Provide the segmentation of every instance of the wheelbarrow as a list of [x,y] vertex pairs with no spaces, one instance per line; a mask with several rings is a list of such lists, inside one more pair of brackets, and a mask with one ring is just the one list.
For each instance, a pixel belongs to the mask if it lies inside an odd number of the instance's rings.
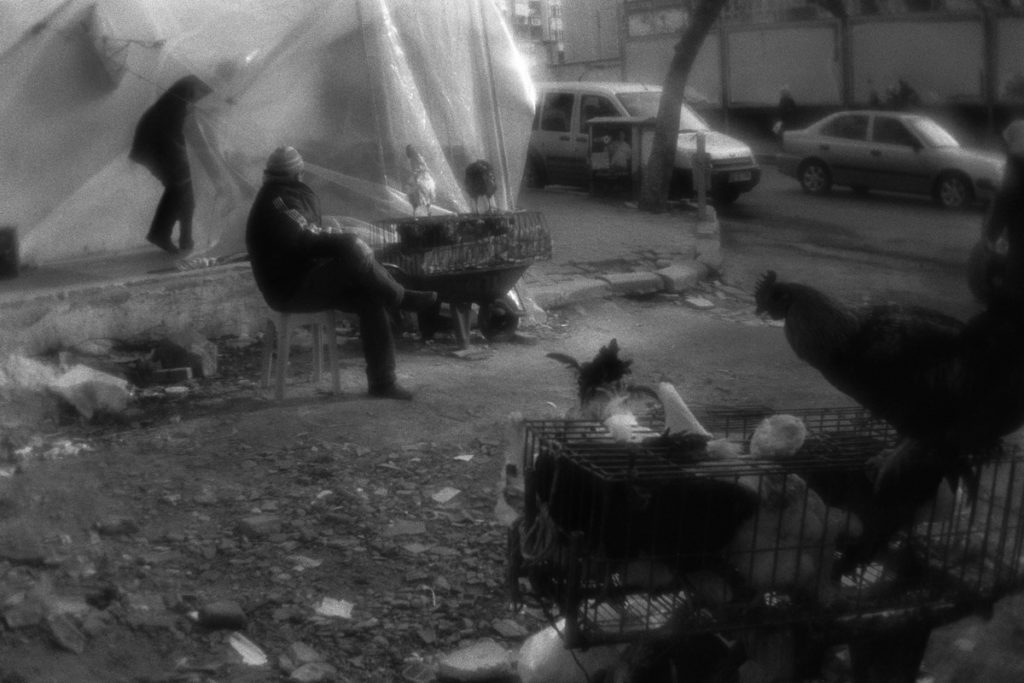
[[439,303],[435,309],[418,315],[420,332],[426,340],[432,338],[439,328],[441,304],[447,304],[451,311],[458,343],[464,348],[468,347],[471,307],[478,305],[477,326],[486,339],[491,340],[512,335],[525,311],[516,283],[535,260],[551,258],[551,238],[541,214],[537,212],[516,211],[497,214],[468,214],[384,220],[376,223],[368,230],[365,239],[381,263],[388,267],[403,286],[412,289],[437,291]]
[[473,304],[478,304],[477,327],[486,339],[495,340],[508,337],[514,333],[525,310],[517,284],[532,262],[521,262],[497,266],[431,274],[412,275],[393,265],[387,266],[403,286],[411,289],[437,291],[439,301],[433,310],[419,313],[417,322],[423,339],[432,339],[440,327],[440,312],[442,304],[449,304],[457,342],[463,348],[469,347],[471,308]]

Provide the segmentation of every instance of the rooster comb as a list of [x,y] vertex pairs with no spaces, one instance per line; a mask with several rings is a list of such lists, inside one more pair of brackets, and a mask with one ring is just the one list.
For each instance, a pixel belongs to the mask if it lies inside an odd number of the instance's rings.
[[760,276],[755,286],[755,292],[754,290],[755,299],[760,299],[766,294],[768,289],[775,285],[777,280],[777,273],[773,270],[768,270]]

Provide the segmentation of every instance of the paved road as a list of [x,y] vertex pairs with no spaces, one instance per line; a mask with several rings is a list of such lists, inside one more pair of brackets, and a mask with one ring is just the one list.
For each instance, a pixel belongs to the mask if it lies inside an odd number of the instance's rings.
[[980,207],[959,211],[942,210],[927,198],[877,193],[860,196],[845,188],[837,188],[826,197],[804,195],[796,181],[782,175],[773,166],[766,166],[762,183],[733,206],[719,210],[727,279],[749,288],[759,272],[771,266],[783,276],[821,286],[847,299],[894,300],[922,303],[963,315],[974,307],[963,280],[965,256],[979,233],[985,210]]

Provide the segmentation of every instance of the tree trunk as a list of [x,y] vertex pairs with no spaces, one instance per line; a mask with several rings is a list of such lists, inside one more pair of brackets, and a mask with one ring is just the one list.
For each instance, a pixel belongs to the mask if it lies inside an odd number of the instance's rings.
[[640,209],[653,212],[661,212],[666,209],[668,193],[675,157],[678,134],[680,109],[684,99],[685,88],[690,70],[708,33],[728,0],[698,0],[693,7],[690,21],[682,33],[664,82],[650,158],[641,193]]

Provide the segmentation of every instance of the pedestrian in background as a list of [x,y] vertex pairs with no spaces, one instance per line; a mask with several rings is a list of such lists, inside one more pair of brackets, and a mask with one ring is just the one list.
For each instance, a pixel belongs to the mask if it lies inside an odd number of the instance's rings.
[[[211,88],[197,76],[190,75],[178,80],[145,111],[136,127],[129,158],[147,168],[164,186],[164,192],[158,204],[146,237],[149,242],[172,254],[193,249],[192,226],[195,201],[184,131],[185,120],[195,102],[212,92]],[[173,244],[172,235],[175,222],[180,224],[178,247]]]
[[774,134],[781,140],[784,131],[792,128],[797,105],[787,85],[780,89],[779,101],[777,105],[776,116],[772,129]]

